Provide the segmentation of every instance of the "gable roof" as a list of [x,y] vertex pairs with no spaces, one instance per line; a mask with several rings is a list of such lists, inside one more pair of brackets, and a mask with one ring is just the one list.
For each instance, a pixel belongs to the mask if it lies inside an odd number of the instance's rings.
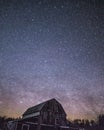
[[30,114],[40,112],[47,102],[54,100],[57,101],[57,100],[53,98],[54,99],[48,100],[35,106],[29,108],[24,112],[23,116],[29,115]]

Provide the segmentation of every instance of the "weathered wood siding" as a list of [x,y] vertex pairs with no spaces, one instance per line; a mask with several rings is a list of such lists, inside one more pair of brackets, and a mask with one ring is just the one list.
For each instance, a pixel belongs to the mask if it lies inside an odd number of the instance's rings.
[[56,101],[50,101],[52,102],[48,102],[44,107],[41,112],[41,123],[50,124],[62,125],[66,125],[66,115],[61,105],[62,104],[60,104]]

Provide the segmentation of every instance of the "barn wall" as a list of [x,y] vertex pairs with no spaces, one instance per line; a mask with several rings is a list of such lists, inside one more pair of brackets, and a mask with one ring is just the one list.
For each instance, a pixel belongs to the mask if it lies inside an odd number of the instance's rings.
[[[65,127],[67,128],[63,127],[64,128],[57,126],[56,127],[53,125],[47,125],[43,124],[45,125],[41,124],[40,126],[40,130],[80,130],[75,128],[71,128]],[[34,124],[28,124],[24,123],[26,124],[20,123],[19,122],[16,130],[26,130],[25,128],[26,128],[25,126],[24,129],[23,128],[23,125],[29,125],[29,130],[38,130],[38,125]]]
[[49,124],[53,124],[66,125],[66,115],[61,105],[57,102],[53,100],[54,101],[47,102],[47,103],[43,108],[41,112],[42,123]]
[[25,127],[23,128],[24,125],[28,125],[29,126],[29,130],[37,130],[37,125],[33,124],[20,123],[18,123],[17,128],[16,130],[25,130]]

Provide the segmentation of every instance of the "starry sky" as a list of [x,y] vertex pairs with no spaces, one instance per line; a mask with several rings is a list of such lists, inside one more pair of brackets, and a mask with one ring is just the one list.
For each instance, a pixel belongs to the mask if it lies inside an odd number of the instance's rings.
[[103,0],[37,0],[0,0],[0,115],[5,116],[18,117],[22,115],[26,109],[37,104],[49,99],[56,98],[63,106],[67,114],[69,119],[82,118],[94,118],[100,113],[104,113],[104,47],[103,14]]

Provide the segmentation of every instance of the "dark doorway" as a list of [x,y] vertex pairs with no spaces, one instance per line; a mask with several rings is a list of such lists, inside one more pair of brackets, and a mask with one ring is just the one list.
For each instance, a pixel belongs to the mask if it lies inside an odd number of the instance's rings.
[[22,130],[29,130],[29,125],[24,124],[22,127]]

